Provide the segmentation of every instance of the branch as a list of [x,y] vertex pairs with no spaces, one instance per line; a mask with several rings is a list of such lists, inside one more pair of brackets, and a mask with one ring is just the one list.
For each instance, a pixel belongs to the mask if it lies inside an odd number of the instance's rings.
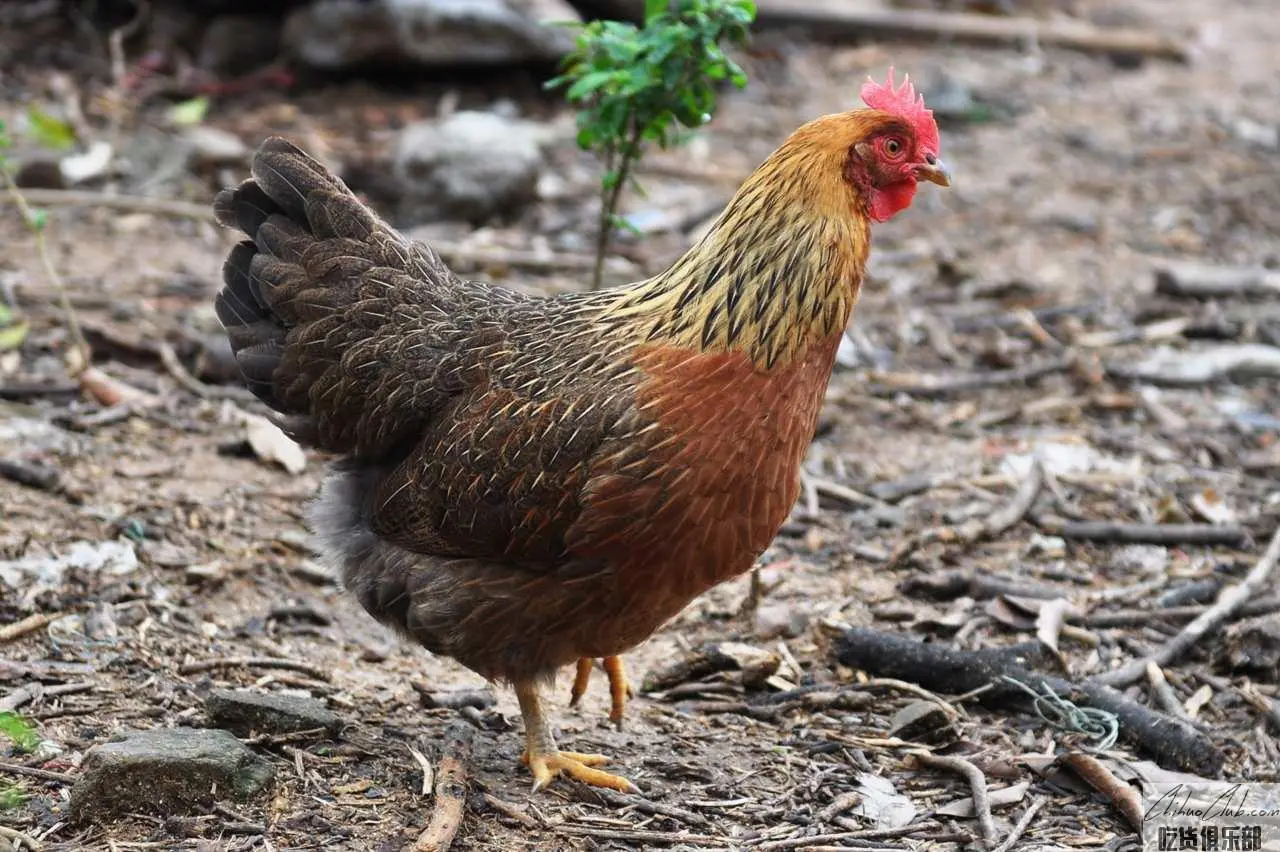
[[1027,696],[1021,688],[1004,680],[1006,676],[1027,685],[1043,685],[1076,705],[1101,709],[1117,717],[1121,733],[1163,766],[1210,777],[1218,777],[1226,756],[1204,733],[1182,721],[1144,707],[1107,686],[1089,681],[1076,683],[1032,670],[1032,665],[1053,665],[1052,655],[1040,643],[1028,643],[1005,648],[966,651],[940,643],[927,643],[867,628],[851,628],[844,633],[835,650],[838,662],[877,677],[891,677],[911,681],[935,692],[958,695],[986,688],[974,699],[992,707],[1024,702]]
[[1215,604],[1187,625],[1167,643],[1152,655],[1135,661],[1119,669],[1099,675],[1091,680],[1111,686],[1127,686],[1144,676],[1149,661],[1163,668],[1181,658],[1208,635],[1215,633],[1225,624],[1233,618],[1246,602],[1257,597],[1266,585],[1272,571],[1280,560],[1280,529],[1272,538],[1268,548],[1247,576],[1237,585],[1223,590]]
[[463,821],[468,785],[468,764],[470,760],[475,729],[468,722],[455,722],[446,730],[442,756],[436,774],[434,807],[429,825],[409,848],[410,852],[447,852],[451,845]]

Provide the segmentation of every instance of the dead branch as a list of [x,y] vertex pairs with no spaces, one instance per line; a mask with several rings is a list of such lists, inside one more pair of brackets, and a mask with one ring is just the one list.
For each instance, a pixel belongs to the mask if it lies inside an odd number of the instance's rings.
[[16,622],[0,627],[0,643],[7,643],[44,627],[61,616],[61,612],[50,615],[43,613],[35,613]]
[[165,369],[174,380],[185,389],[204,399],[227,399],[244,403],[259,403],[258,398],[246,388],[239,386],[219,386],[206,384],[191,374],[181,362],[173,348],[168,343],[161,341],[155,345],[155,351]]
[[1185,709],[1177,697],[1159,665],[1152,660],[1148,660],[1145,667],[1145,672],[1154,702],[1165,712],[1170,715],[1190,721]]
[[42,843],[29,835],[16,829],[10,828],[0,825],[0,838],[16,841],[27,848],[38,851],[44,848]]
[[1143,825],[1143,812],[1139,794],[1133,787],[1117,778],[1105,765],[1092,756],[1079,752],[1072,752],[1062,756],[1060,760],[1095,789],[1107,797],[1113,805],[1126,819],[1135,831],[1141,832]]
[[1248,531],[1242,527],[1205,524],[1150,524],[1096,521],[1061,521],[1054,519],[1044,519],[1040,525],[1045,532],[1070,540],[1087,541],[1112,544],[1150,544],[1173,546],[1190,544],[1213,545],[1240,545],[1248,541]]
[[1215,633],[1235,616],[1247,601],[1257,596],[1264,588],[1272,571],[1280,560],[1280,530],[1278,530],[1264,553],[1246,577],[1237,585],[1224,589],[1215,603],[1186,626],[1167,643],[1148,658],[1137,660],[1121,668],[1093,678],[1096,682],[1114,686],[1123,686],[1133,683],[1144,675],[1148,661],[1161,666],[1167,666],[1180,659],[1207,636]]
[[[1092,613],[1079,619],[1080,623],[1090,628],[1119,628],[1145,625],[1155,621],[1189,621],[1202,615],[1210,607],[1202,605],[1185,605],[1143,610],[1130,609],[1110,612]],[[1269,614],[1280,611],[1280,597],[1270,595],[1250,601],[1241,607],[1237,615],[1242,618]],[[1068,621],[1076,620],[1069,615]]]
[[1257,267],[1228,267],[1191,263],[1165,264],[1155,271],[1155,289],[1157,293],[1173,297],[1205,299],[1228,297],[1271,296],[1280,295],[1280,271]]
[[214,213],[211,205],[199,204],[177,200],[148,198],[140,196],[118,195],[82,190],[24,189],[23,193],[29,203],[39,206],[55,207],[60,206],[77,206],[98,207],[125,212],[137,212],[203,221],[214,222]]
[[447,852],[451,845],[463,821],[468,785],[468,765],[470,761],[475,730],[470,724],[463,722],[454,722],[446,729],[442,755],[436,775],[434,808],[428,826],[410,848],[411,852]]
[[836,658],[842,664],[880,677],[892,677],[913,682],[938,693],[957,695],[988,687],[974,698],[987,706],[997,707],[1024,703],[1027,694],[1004,678],[1028,684],[1042,684],[1076,705],[1101,709],[1116,716],[1123,735],[1164,766],[1215,778],[1221,770],[1226,756],[1204,733],[1180,720],[1149,709],[1105,685],[1089,681],[1077,683],[1035,671],[1033,667],[1055,665],[1052,655],[1040,643],[1026,643],[1004,648],[966,651],[941,643],[927,643],[867,628],[853,628],[846,630],[836,646]]
[[1037,798],[1031,802],[1007,837],[991,852],[1009,852],[1018,841],[1025,833],[1030,824],[1047,800],[1042,798]]
[[77,776],[65,773],[42,769],[35,767],[29,767],[18,764],[0,763],[0,774],[29,777],[47,781],[52,781],[67,784],[72,784],[77,780]]
[[971,13],[869,8],[831,0],[759,0],[759,26],[804,27],[820,33],[827,38],[917,38],[1020,45],[1029,42],[1100,54],[1135,54],[1183,62],[1189,58],[1188,47],[1175,38],[1124,28],[1103,28],[1082,21],[1066,19],[1039,20],[1022,17],[996,17]]
[[874,396],[893,396],[899,393],[928,398],[945,397],[953,394],[1028,382],[1045,376],[1070,370],[1076,363],[1075,357],[1060,357],[1040,363],[1014,369],[949,375],[908,373],[881,373],[877,377],[880,381],[864,388],[862,392]]
[[1010,502],[985,518],[969,520],[957,527],[940,527],[926,530],[901,542],[889,559],[889,567],[900,565],[905,558],[921,547],[933,543],[957,543],[965,547],[997,537],[1015,525],[1029,513],[1044,485],[1044,469],[1038,460],[1033,460],[1030,469]]
[[[937,825],[925,822],[893,828],[863,829],[761,842],[748,847],[759,852],[787,852],[830,844],[862,841],[895,839],[937,829]],[[859,848],[857,845],[848,848]]]
[[183,675],[195,674],[222,668],[248,667],[285,669],[299,672],[320,681],[330,681],[329,673],[318,667],[306,663],[280,658],[236,656],[183,664],[177,671]]
[[998,846],[998,836],[991,810],[985,775],[973,763],[960,757],[935,755],[925,751],[913,751],[908,754],[914,760],[927,766],[944,769],[959,774],[966,779],[971,789],[974,812],[980,826],[987,849]]

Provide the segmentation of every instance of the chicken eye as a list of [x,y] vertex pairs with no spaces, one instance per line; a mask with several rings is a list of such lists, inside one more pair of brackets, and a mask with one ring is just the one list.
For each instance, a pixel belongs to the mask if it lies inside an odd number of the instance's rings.
[[896,138],[890,138],[885,143],[885,150],[889,156],[894,157],[900,154],[903,148],[901,141]]

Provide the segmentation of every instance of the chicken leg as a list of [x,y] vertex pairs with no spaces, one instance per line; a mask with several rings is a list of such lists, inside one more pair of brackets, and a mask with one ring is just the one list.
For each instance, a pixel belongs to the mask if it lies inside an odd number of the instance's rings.
[[526,731],[526,749],[520,761],[528,766],[534,777],[533,792],[544,789],[561,772],[589,785],[630,793],[639,793],[638,789],[625,778],[593,768],[608,761],[605,755],[559,751],[540,701],[537,684],[530,682],[516,683],[515,688]]
[[[609,718],[618,730],[622,730],[622,724],[627,700],[634,696],[634,691],[627,677],[622,659],[618,656],[602,657],[602,664],[608,677],[610,687],[611,707]],[[594,659],[585,657],[578,660],[569,706],[575,708],[588,688],[592,672]]]

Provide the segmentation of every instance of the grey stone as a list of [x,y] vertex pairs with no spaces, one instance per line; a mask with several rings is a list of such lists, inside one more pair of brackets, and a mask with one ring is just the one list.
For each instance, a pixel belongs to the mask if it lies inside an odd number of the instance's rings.
[[436,218],[463,220],[477,224],[496,216],[511,217],[537,198],[538,177],[544,160],[539,145],[546,135],[545,129],[533,123],[505,118],[491,113],[463,111],[438,122],[414,124],[402,131],[396,147],[393,170],[402,191],[401,214],[404,219],[421,222]]
[[338,734],[343,726],[342,720],[319,700],[311,697],[246,690],[214,689],[206,699],[205,706],[210,723],[238,734],[261,733],[281,734],[322,728],[332,735]]
[[133,732],[116,741],[91,748],[84,758],[81,777],[71,790],[70,815],[78,821],[129,811],[172,814],[206,806],[227,795],[244,801],[262,790],[274,779],[274,768],[225,730],[178,728]]
[[565,0],[385,0],[376,3],[357,0],[317,0],[297,10],[286,20],[283,39],[286,51],[306,64],[325,69],[345,68],[363,64],[441,66],[484,63],[502,64],[559,59],[572,45],[573,35],[569,29],[551,24],[582,19]]
[[810,615],[798,605],[783,603],[761,605],[756,611],[754,617],[754,625],[757,638],[765,641],[781,637],[794,638],[800,635],[808,628]]
[[250,152],[248,146],[237,136],[229,132],[212,126],[199,125],[185,129],[181,137],[188,149],[188,164],[194,168],[227,165],[235,165],[248,162]]

